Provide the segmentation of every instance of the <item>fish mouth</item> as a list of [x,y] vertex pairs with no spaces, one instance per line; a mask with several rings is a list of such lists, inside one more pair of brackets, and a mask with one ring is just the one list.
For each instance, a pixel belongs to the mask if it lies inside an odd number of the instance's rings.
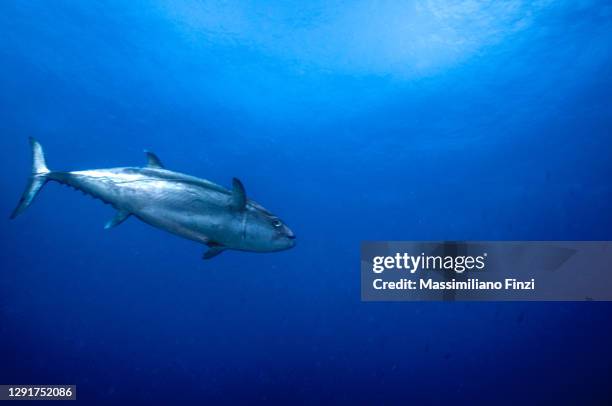
[[285,227],[283,231],[284,231],[284,236],[289,239],[294,240],[296,237],[293,231],[286,226]]
[[286,236],[287,240],[288,248],[292,248],[296,246],[296,238],[295,234],[291,233],[287,235]]

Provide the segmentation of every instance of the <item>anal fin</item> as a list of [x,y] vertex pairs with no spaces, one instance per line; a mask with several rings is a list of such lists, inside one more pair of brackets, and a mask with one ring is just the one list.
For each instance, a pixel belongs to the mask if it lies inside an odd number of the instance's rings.
[[105,229],[109,229],[114,227],[117,226],[123,222],[129,217],[131,213],[128,212],[123,210],[119,210],[114,217],[107,222],[104,227]]
[[203,257],[204,261],[212,258],[218,255],[223,252],[226,248],[224,246],[213,243],[209,243],[208,245],[209,249],[204,253]]

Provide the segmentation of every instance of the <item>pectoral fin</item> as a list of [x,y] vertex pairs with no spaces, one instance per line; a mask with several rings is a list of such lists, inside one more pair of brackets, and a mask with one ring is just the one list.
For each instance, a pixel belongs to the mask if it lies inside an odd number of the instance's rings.
[[241,181],[237,178],[233,178],[232,204],[232,208],[239,211],[244,210],[247,202],[246,193],[243,185]]
[[203,257],[204,261],[212,258],[218,255],[223,252],[226,248],[224,246],[220,245],[209,245],[209,249],[204,253]]
[[120,224],[126,220],[130,215],[130,213],[126,211],[120,210],[119,210],[114,217],[105,224],[105,229],[109,229],[114,227]]

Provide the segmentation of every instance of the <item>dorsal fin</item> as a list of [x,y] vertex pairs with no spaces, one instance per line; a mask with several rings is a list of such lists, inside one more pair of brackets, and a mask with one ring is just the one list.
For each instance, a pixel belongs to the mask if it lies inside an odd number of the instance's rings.
[[232,203],[232,207],[236,210],[244,210],[247,201],[246,194],[244,187],[241,181],[237,178],[233,178]]
[[163,169],[165,168],[160,159],[158,158],[156,154],[150,151],[146,150],[144,151],[147,157],[148,162],[147,163],[147,167],[152,168]]

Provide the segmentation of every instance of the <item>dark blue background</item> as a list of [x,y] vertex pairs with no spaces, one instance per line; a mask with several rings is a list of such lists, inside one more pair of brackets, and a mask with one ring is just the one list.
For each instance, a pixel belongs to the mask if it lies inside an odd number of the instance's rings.
[[[604,303],[361,303],[359,293],[359,244],[361,240],[489,239],[538,240],[611,239],[612,10],[608,2],[509,2],[490,4],[454,2],[283,2],[279,3],[2,1],[0,7],[0,210],[7,218],[0,221],[0,383],[77,384],[79,399],[87,402],[201,400],[218,402],[255,401],[448,402],[479,400],[549,402],[611,399],[610,381],[612,307]],[[233,175],[242,179],[250,196],[283,218],[299,236],[296,249],[269,255],[228,252],[206,263],[200,259],[204,248],[131,220],[111,231],[101,229],[113,213],[110,207],[55,184],[47,185],[31,208],[14,222],[7,219],[28,177],[30,162],[27,136],[36,136],[45,148],[50,169],[69,170],[144,164],[143,148],[154,150],[169,168],[228,185]]]

